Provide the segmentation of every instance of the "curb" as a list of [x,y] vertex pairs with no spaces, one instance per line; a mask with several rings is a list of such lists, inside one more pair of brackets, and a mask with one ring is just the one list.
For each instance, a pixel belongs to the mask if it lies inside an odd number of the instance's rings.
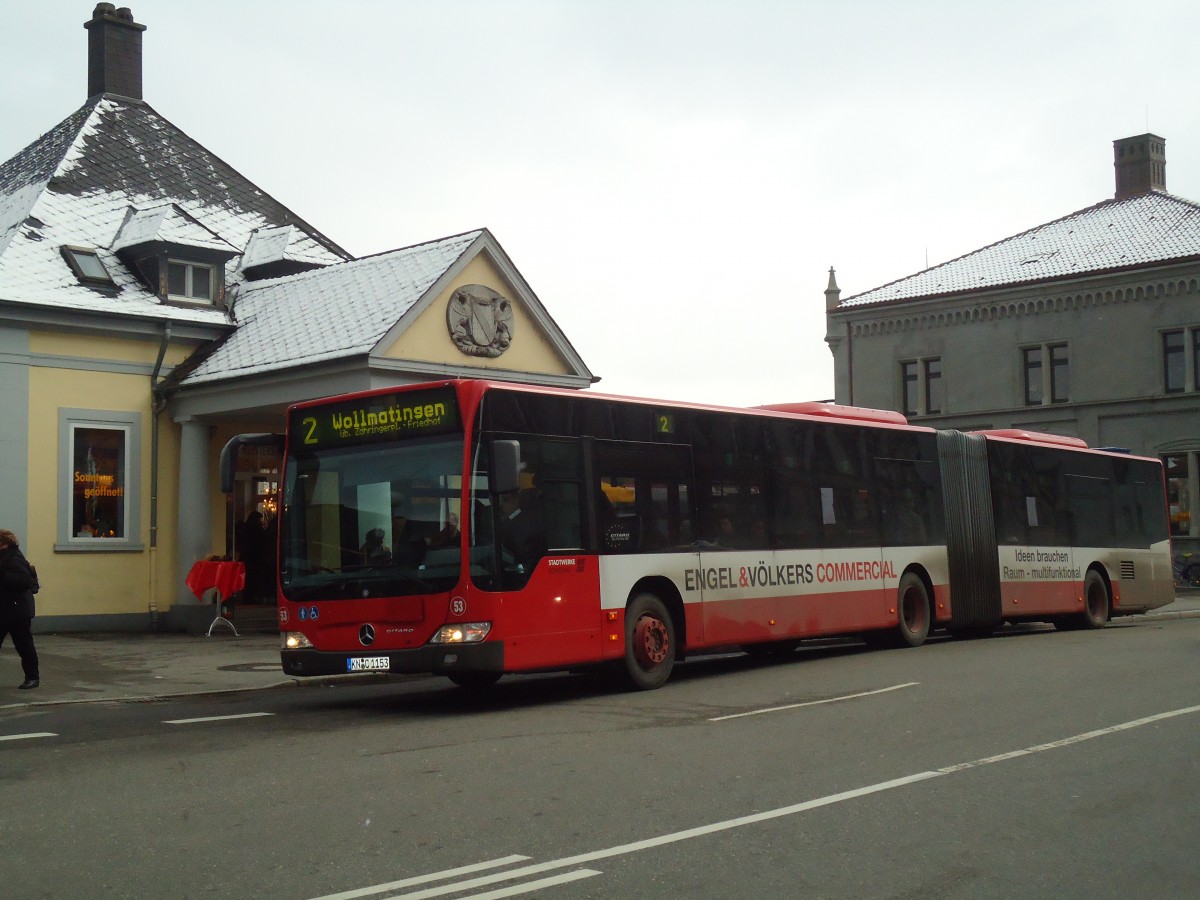
[[1171,619],[1200,618],[1200,609],[1195,610],[1189,610],[1158,612],[1151,612],[1142,614],[1143,618],[1150,619]]
[[91,704],[108,702],[115,703],[152,703],[193,696],[230,694],[273,689],[298,684],[292,680],[265,685],[230,688],[201,688],[189,691],[180,691],[170,693],[76,698],[72,699],[57,699],[30,701],[0,705],[0,711],[38,707]]
[[104,703],[150,703],[195,696],[233,694],[290,687],[294,686],[298,688],[332,687],[341,684],[383,684],[397,681],[436,677],[425,674],[406,675],[402,674],[363,673],[326,676],[309,679],[290,678],[272,684],[226,688],[204,688],[166,693],[114,696],[101,696],[66,699],[34,700],[0,705],[0,711],[56,706]]

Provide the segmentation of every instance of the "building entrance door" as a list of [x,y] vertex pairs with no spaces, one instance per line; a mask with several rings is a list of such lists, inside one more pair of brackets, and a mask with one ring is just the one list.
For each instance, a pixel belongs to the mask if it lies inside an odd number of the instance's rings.
[[245,604],[272,604],[276,603],[277,543],[276,519],[278,507],[280,455],[273,447],[243,446],[240,450],[235,486],[230,499],[230,520],[227,524],[227,555],[246,564],[246,583],[239,602]]

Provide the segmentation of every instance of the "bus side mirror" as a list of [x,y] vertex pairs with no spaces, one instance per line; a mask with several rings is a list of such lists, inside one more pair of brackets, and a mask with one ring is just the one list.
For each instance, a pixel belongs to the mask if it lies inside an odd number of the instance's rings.
[[502,494],[517,491],[520,487],[520,442],[513,440],[496,440],[491,443],[490,480],[490,487],[493,492]]
[[219,460],[219,486],[222,493],[229,494],[234,490],[238,463],[238,451],[242,445],[261,445],[274,446],[281,454],[284,447],[284,435],[268,433],[239,434],[230,439],[222,449]]

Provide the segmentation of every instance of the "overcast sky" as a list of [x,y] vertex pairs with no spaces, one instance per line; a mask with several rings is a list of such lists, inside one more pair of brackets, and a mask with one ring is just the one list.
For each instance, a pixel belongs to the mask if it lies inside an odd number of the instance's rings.
[[[1104,200],[1113,195],[1112,140],[1151,131],[1167,139],[1167,188],[1200,202],[1200,115],[1194,54],[1185,49],[1200,29],[1200,3],[1188,0],[1140,4],[1114,0],[971,2],[593,0],[460,2],[456,0],[130,0],[135,19],[144,26],[144,97],[157,111],[354,255],[367,255],[473,229],[489,227],[607,392],[742,405],[833,397],[832,358],[825,343],[824,292],[831,265],[846,298]],[[7,159],[77,109],[87,97],[85,22],[96,5],[88,0],[4,1],[0,48],[0,159]]]

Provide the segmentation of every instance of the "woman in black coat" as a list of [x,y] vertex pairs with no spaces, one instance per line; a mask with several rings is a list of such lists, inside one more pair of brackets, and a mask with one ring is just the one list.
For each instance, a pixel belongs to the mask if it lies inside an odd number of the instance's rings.
[[12,634],[13,644],[20,655],[25,678],[19,689],[30,689],[38,687],[40,682],[39,663],[31,631],[31,627],[35,612],[34,594],[38,588],[37,579],[19,547],[18,539],[12,531],[0,529],[0,648],[8,635]]

